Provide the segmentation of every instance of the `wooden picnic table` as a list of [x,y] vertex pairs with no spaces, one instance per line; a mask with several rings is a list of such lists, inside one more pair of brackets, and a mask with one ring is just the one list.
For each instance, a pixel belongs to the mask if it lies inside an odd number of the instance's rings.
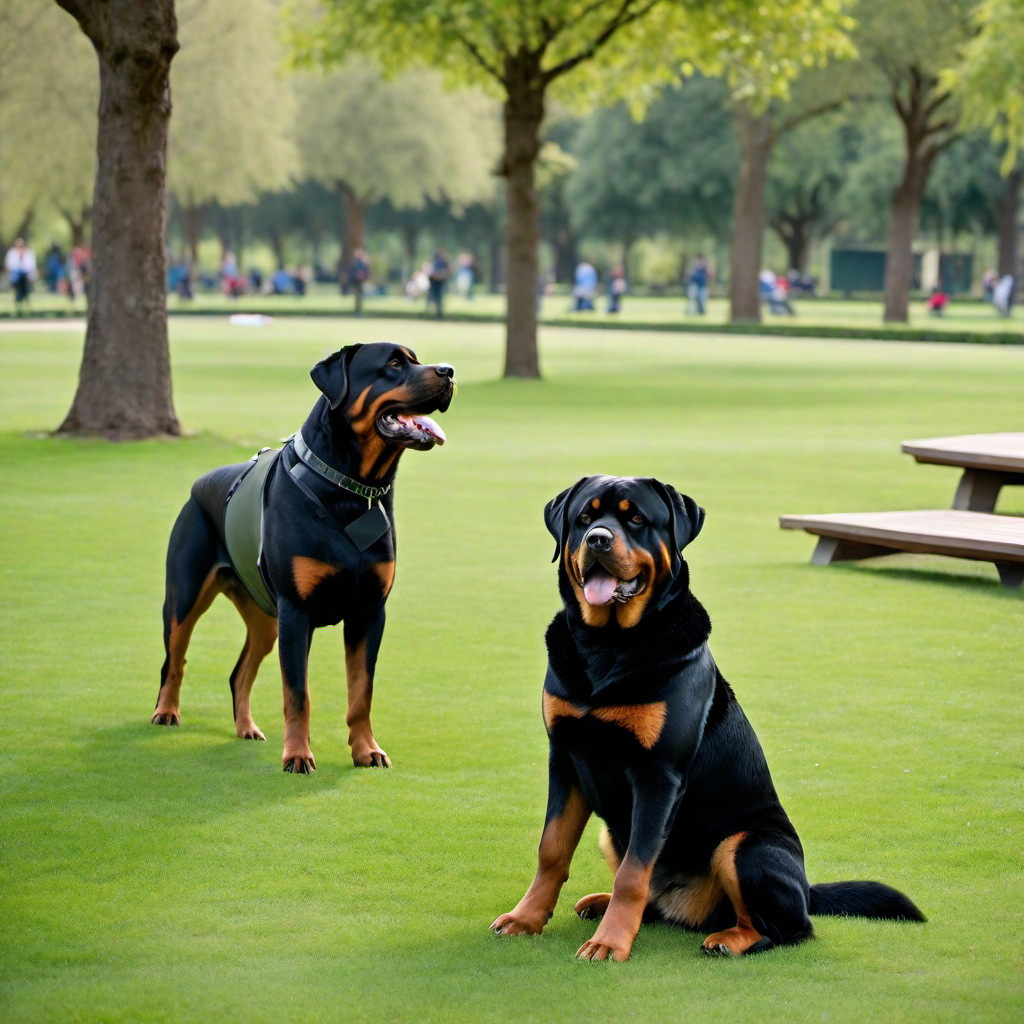
[[1024,518],[969,511],[940,509],[928,510],[780,516],[780,526],[784,529],[799,529],[820,537],[811,559],[814,565],[826,565],[836,561],[862,559],[902,552],[927,553],[991,562],[996,566],[1001,582],[1009,589],[1018,589],[1024,581]]
[[1004,485],[1024,485],[1024,431],[953,436],[906,441],[901,444],[902,451],[913,456],[918,463],[946,465],[964,469],[952,503],[952,509],[986,512],[993,512],[1000,491]]

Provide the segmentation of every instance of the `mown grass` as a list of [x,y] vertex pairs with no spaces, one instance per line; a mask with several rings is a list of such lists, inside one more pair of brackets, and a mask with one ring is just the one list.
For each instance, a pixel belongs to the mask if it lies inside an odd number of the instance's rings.
[[[172,324],[177,410],[190,435],[179,441],[117,445],[33,437],[58,423],[72,397],[82,340],[76,332],[0,333],[0,624],[0,1018],[6,1021],[674,1021],[1019,1021],[1024,1010],[1020,645],[1023,597],[999,588],[992,566],[907,555],[822,569],[810,567],[811,537],[777,530],[778,513],[948,506],[957,474],[900,456],[900,439],[1021,427],[1022,352],[1013,349],[549,330],[543,335],[544,382],[499,382],[500,327],[281,319],[266,330],[231,329],[217,319]],[[495,939],[486,925],[517,900],[531,875],[545,788],[545,742],[539,716],[543,626],[558,605],[542,503],[586,472],[660,475],[708,507],[707,526],[688,552],[695,589],[714,618],[713,650],[763,740],[781,795],[804,840],[811,880],[875,876],[908,891],[931,918],[923,927],[820,919],[817,942],[735,962],[704,961],[695,934],[646,926],[627,965],[576,963],[571,956],[590,929],[571,915],[572,900],[609,883],[590,828],[549,931],[538,939]],[[378,674],[374,729],[397,766],[389,773],[352,770],[345,745],[341,631],[320,630],[311,653],[314,777],[282,774],[279,675],[268,658],[253,694],[266,745],[234,740],[226,680],[242,641],[240,621],[225,601],[204,617],[191,647],[179,730],[150,727],[159,663],[165,537],[194,477],[292,433],[316,396],[306,370],[338,344],[388,337],[458,366],[461,391],[443,422],[451,443],[441,450],[405,455],[398,485],[399,569]],[[999,510],[1024,513],[1024,493],[1010,488]]]
[[[793,300],[794,316],[772,314],[765,303],[762,322],[778,332],[815,326],[834,329],[902,331],[927,330],[960,335],[1020,333],[1019,311],[1008,319],[998,316],[993,306],[976,299],[954,298],[943,317],[929,315],[924,298],[911,299],[909,324],[882,324],[882,300],[851,300],[833,297]],[[706,315],[688,314],[686,297],[625,296],[620,314],[608,314],[606,297],[600,297],[593,312],[572,313],[570,296],[562,292],[544,297],[540,310],[540,320],[560,323],[662,327],[677,326],[682,330],[729,324],[729,299],[717,296],[709,301]],[[336,286],[313,285],[306,297],[247,295],[232,301],[218,292],[198,292],[194,300],[182,300],[173,294],[168,301],[170,313],[195,313],[260,312],[276,316],[352,314],[355,297],[340,295]],[[446,295],[445,310],[454,317],[503,318],[506,297],[481,291],[469,300],[452,291]],[[432,315],[423,297],[412,301],[398,294],[365,297],[366,315],[394,316]],[[36,289],[29,305],[34,316],[85,314],[85,299],[73,301]],[[0,320],[14,316],[13,297],[0,294]]]

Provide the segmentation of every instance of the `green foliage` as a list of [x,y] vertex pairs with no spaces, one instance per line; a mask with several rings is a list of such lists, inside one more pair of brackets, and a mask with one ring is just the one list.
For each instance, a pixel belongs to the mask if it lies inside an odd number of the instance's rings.
[[988,128],[996,141],[1007,143],[1001,171],[1007,174],[1014,164],[1024,130],[1024,0],[982,0],[973,11],[977,32],[965,42],[956,62],[946,70],[944,80],[947,86],[956,89],[961,99],[966,125]]
[[[25,438],[65,410],[77,376],[80,333],[0,333],[0,622],[5,648],[0,663],[0,990],[4,1021],[31,1024],[228,1021],[323,1024],[487,1024],[491,1022],[848,1021],[864,1024],[1018,1024],[1021,1009],[1020,728],[1018,715],[1023,597],[1000,589],[992,566],[910,555],[824,568],[809,566],[812,538],[777,529],[777,513],[948,506],[956,471],[915,465],[898,450],[902,438],[1002,428],[1020,421],[1020,351],[548,330],[545,382],[501,384],[498,327],[293,320],[256,332],[197,319],[171,321],[178,411],[199,433],[176,442],[109,444]],[[571,955],[594,926],[574,918],[571,901],[611,882],[590,826],[545,936],[496,939],[486,925],[519,898],[533,871],[544,806],[546,747],[539,707],[545,625],[559,604],[542,504],[581,474],[597,471],[660,476],[709,509],[702,535],[687,549],[694,589],[713,617],[712,649],[764,745],[778,791],[802,837],[811,880],[878,877],[912,894],[932,920],[923,926],[818,918],[817,941],[729,963],[700,957],[700,934],[644,924],[629,964],[575,964]],[[357,773],[346,754],[342,630],[318,630],[311,654],[314,777],[297,779],[280,772],[281,692],[276,656],[266,659],[252,697],[267,744],[235,740],[227,680],[245,634],[234,608],[219,598],[192,639],[179,730],[149,726],[161,660],[160,621],[166,536],[194,478],[214,466],[244,459],[297,427],[316,395],[306,370],[339,344],[380,339],[384,327],[426,360],[456,364],[461,389],[444,421],[448,446],[402,457],[397,505],[399,568],[374,690],[374,726],[396,766],[390,773]],[[1021,488],[1006,489],[1002,510],[1024,512]]]
[[478,90],[445,91],[437,71],[413,70],[388,81],[370,59],[355,58],[328,72],[309,72],[295,76],[294,85],[298,101],[297,135],[306,173],[330,188],[342,182],[364,201],[388,200],[396,208],[421,208],[426,201],[446,199],[459,206],[491,196],[499,145],[495,104]]
[[663,230],[678,232],[695,231],[720,237],[728,230],[739,154],[725,85],[719,81],[698,76],[679,86],[669,86],[648,109],[642,122],[634,121],[624,104],[597,112],[585,121],[572,145],[581,165],[567,185],[567,197],[577,230],[592,236],[615,241]]
[[278,3],[273,0],[246,0],[244,7],[231,0],[177,0],[180,48],[170,67],[173,110],[170,126],[168,170],[169,188],[183,205],[196,206],[215,200],[225,205],[252,201],[259,190],[285,187],[299,168],[292,134],[295,106],[288,82],[282,78]]
[[0,240],[8,240],[30,211],[47,207],[79,217],[92,199],[97,124],[96,115],[99,91],[97,61],[93,48],[72,18],[52,2],[26,4],[20,0],[0,0]]

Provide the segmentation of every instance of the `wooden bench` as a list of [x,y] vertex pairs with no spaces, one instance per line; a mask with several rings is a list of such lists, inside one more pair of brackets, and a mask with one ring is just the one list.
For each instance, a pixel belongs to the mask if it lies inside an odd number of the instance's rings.
[[906,441],[901,446],[902,451],[911,455],[920,463],[954,466],[965,469],[953,500],[952,509],[993,512],[1001,488],[1006,485],[1024,485],[1024,432],[1006,432],[945,437]]
[[953,509],[780,516],[780,526],[784,529],[799,529],[820,537],[811,560],[814,565],[826,565],[836,561],[867,558],[899,552],[930,553],[995,563],[1003,586],[1018,589],[1024,581],[1024,518]]

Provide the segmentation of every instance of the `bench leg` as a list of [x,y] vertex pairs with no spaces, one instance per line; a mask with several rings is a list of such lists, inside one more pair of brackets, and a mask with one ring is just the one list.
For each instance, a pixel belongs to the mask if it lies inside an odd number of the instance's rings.
[[896,553],[893,549],[867,543],[846,540],[832,537],[820,536],[810,562],[815,565],[827,565],[837,561],[850,560],[857,560]]
[[952,509],[986,512],[993,512],[1001,489],[1005,481],[1002,474],[967,468],[963,473],[953,500]]
[[996,563],[996,567],[998,571],[1001,583],[1005,588],[1013,590],[1019,589],[1024,581],[1024,564],[1014,563]]

